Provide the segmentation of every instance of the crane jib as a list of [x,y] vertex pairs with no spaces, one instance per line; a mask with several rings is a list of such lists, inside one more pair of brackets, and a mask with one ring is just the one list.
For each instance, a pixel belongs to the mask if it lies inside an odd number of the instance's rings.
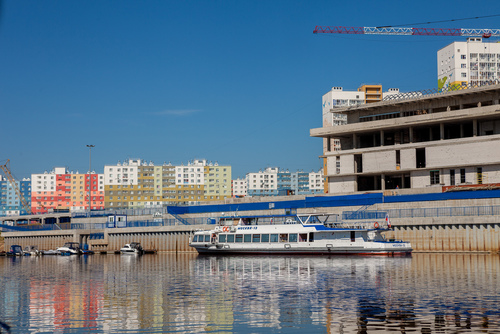
[[500,29],[475,29],[453,28],[422,28],[400,27],[356,27],[334,26],[316,26],[313,33],[356,34],[390,35],[400,35],[429,36],[466,36],[471,37],[475,36],[487,38],[494,36],[500,36]]

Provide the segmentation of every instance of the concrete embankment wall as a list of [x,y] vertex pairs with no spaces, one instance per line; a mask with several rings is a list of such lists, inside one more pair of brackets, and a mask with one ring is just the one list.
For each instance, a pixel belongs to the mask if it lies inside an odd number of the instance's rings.
[[[424,252],[483,252],[500,253],[500,214],[468,215],[456,215],[451,208],[488,208],[500,206],[500,197],[452,200],[378,203],[364,209],[392,212],[391,221],[394,230],[386,233],[386,237],[401,240],[410,241],[415,251]],[[180,225],[176,226],[129,228],[119,228],[99,230],[72,230],[29,232],[5,232],[1,234],[5,239],[5,249],[14,244],[25,246],[37,245],[39,249],[54,249],[62,245],[67,241],[73,241],[90,244],[93,250],[112,252],[119,250],[125,243],[134,242],[140,242],[145,249],[153,249],[158,251],[179,252],[190,252],[194,251],[188,246],[189,236],[197,229],[211,229],[214,225]],[[339,206],[333,207],[298,208],[298,213],[329,213],[340,214],[344,211],[356,211],[361,206]],[[238,211],[239,215],[251,215],[284,214],[283,210],[272,209],[268,210]],[[212,213],[184,214],[184,218],[203,218],[220,216],[222,212],[210,212]],[[450,215],[438,216],[443,213],[432,216],[435,208],[450,208]],[[104,239],[89,240],[89,234],[103,231]],[[412,209],[420,212],[402,218],[402,214]],[[428,212],[421,216],[422,210]]]

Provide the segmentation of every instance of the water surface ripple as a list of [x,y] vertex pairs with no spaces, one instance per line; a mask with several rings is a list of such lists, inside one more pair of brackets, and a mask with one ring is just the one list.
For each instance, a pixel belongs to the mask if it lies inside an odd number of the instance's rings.
[[197,333],[201,332],[224,333],[368,333],[380,332],[461,333],[500,333],[500,257],[496,255],[456,254],[415,254],[411,257],[397,258],[392,257],[264,256],[200,256],[193,254],[157,254],[139,257],[128,255],[56,256],[11,258],[0,257],[0,320],[10,325],[13,333]]

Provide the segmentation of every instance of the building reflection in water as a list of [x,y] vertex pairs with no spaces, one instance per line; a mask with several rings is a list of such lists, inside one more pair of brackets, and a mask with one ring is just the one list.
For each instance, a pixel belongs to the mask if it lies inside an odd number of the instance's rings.
[[0,258],[0,320],[7,322],[19,331],[76,332],[108,332],[119,331],[152,332],[275,332],[300,331],[339,333],[368,333],[375,330],[402,332],[499,331],[500,279],[500,262],[498,256],[461,254],[414,254],[412,258],[370,257],[230,256],[224,257],[164,254],[142,256],[96,255],[88,257],[49,256],[38,258]]

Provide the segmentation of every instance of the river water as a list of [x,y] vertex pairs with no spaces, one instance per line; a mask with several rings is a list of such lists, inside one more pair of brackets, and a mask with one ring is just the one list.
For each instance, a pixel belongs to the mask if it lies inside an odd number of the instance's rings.
[[455,254],[417,254],[407,257],[250,256],[213,257],[190,254],[158,254],[141,256],[108,254],[88,256],[0,257],[0,320],[11,326],[11,333],[197,333],[201,332],[224,333],[371,333],[375,332],[422,333],[500,333],[500,259],[499,255]]

